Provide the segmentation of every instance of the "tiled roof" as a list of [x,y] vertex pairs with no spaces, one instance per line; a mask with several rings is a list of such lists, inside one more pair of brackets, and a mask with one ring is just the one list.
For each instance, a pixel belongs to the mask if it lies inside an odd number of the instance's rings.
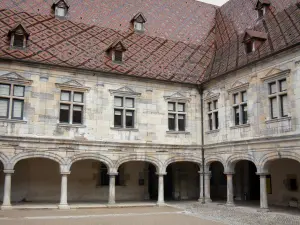
[[[194,83],[199,82],[211,60],[214,53],[214,33],[210,32],[208,36],[202,43],[202,45],[190,44],[179,41],[175,41],[149,36],[145,34],[138,34],[133,31],[122,31],[74,22],[67,20],[61,20],[57,19],[52,16],[45,16],[7,10],[0,10],[0,58],[14,59],[79,68],[118,73],[135,76],[178,82]],[[26,50],[14,49],[10,48],[10,41],[7,35],[9,30],[21,21],[24,26],[29,30],[30,36]],[[126,46],[125,61],[122,65],[112,62],[111,57],[107,54],[106,50],[116,40],[120,41]]]
[[[66,18],[76,23],[83,23],[89,25],[94,25],[102,27],[107,27],[125,32],[131,28],[131,20],[138,12],[142,12],[147,20],[145,27],[147,35],[179,41],[197,43],[201,43],[207,36],[214,23],[215,13],[216,6],[204,3],[194,0],[67,0],[70,7]],[[54,0],[0,0],[0,9],[8,9],[20,12],[26,12],[32,14],[39,14],[43,16],[48,16],[53,13],[51,8],[53,4]]]

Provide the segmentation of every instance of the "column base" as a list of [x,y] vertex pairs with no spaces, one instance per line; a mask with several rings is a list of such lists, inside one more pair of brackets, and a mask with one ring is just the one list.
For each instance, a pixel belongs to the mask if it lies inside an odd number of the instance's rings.
[[70,209],[70,206],[67,204],[62,204],[58,205],[58,208],[62,210],[66,210]]
[[200,198],[199,197],[198,202],[204,204],[205,202],[206,201],[202,198]]
[[256,211],[260,212],[270,212],[270,209],[268,208],[261,208]]
[[1,208],[1,210],[11,210],[12,208],[12,206],[10,205],[2,205]]
[[157,206],[162,207],[162,206],[166,206],[166,203],[164,202],[157,202]]
[[234,207],[236,205],[233,203],[229,202],[228,204],[228,201],[225,205],[225,206],[230,207]]
[[114,201],[110,201],[109,203],[108,201],[108,206],[112,206],[116,204],[116,202]]
[[211,203],[213,201],[209,198],[205,198],[205,203]]

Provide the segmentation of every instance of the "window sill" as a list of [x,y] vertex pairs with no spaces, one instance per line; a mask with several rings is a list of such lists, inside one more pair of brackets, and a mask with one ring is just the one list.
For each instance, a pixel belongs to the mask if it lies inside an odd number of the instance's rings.
[[57,126],[62,127],[77,128],[84,128],[87,126],[80,124],[70,124],[58,123]]
[[168,131],[165,133],[170,134],[185,134],[189,135],[191,133],[187,131]]
[[204,133],[209,134],[216,133],[220,131],[220,129],[216,129],[214,130],[207,131]]
[[264,122],[267,124],[279,122],[291,120],[291,117],[284,117],[280,118],[267,120]]
[[10,119],[6,119],[2,118],[1,117],[0,122],[13,123],[20,123],[25,124],[28,122],[23,120]]
[[243,128],[250,127],[250,124],[246,123],[248,124],[245,124],[237,125],[230,127],[230,129],[234,129]]
[[127,131],[138,132],[139,130],[135,128],[128,128],[116,127],[112,127],[109,129],[114,130],[123,131]]

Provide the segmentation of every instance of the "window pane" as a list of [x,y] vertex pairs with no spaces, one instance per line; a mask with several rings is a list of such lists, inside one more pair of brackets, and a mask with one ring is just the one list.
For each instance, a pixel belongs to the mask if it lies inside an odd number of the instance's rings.
[[211,107],[212,103],[210,101],[208,104],[208,111],[211,111],[213,109]]
[[175,115],[173,114],[169,114],[168,117],[168,126],[169,130],[175,130]]
[[184,112],[185,110],[185,104],[183,103],[178,103],[178,110],[177,108],[178,112]]
[[15,119],[22,119],[23,117],[23,106],[24,104],[23,100],[13,100],[12,118]]
[[269,84],[269,93],[272,94],[273,94],[277,92],[276,89],[277,89],[276,86],[276,82],[273,82]]
[[135,29],[139,31],[142,31],[143,29],[143,24],[141,23],[135,22]]
[[73,123],[76,124],[82,124],[82,116],[83,106],[73,106]]
[[114,105],[117,107],[123,107],[123,98],[121,97],[115,97],[114,100]]
[[240,124],[239,119],[239,107],[234,107],[234,115],[235,125],[239,125]]
[[134,99],[132,98],[126,98],[126,107],[130,108],[134,108]]
[[122,51],[115,50],[114,54],[115,56],[115,61],[120,62],[122,62],[122,58],[123,54]]
[[9,96],[10,94],[10,85],[4,84],[0,84],[0,95],[5,96]]
[[57,7],[56,7],[56,15],[62,17],[66,16],[65,15],[65,11],[66,13],[65,8]]
[[70,101],[70,98],[71,92],[67,91],[61,91],[61,101]]
[[126,114],[126,126],[127,128],[131,128],[134,127],[134,112],[132,111],[128,111],[127,109]]
[[60,123],[69,123],[70,107],[69,105],[61,104],[60,107]]
[[10,100],[6,99],[0,98],[0,117],[4,118],[8,118],[9,101]]
[[219,125],[218,112],[214,112],[215,128],[215,129],[219,129]]
[[283,117],[288,116],[288,108],[287,95],[283,95],[279,97],[281,97],[281,116]]
[[213,123],[212,118],[212,114],[209,114],[208,117],[209,122],[208,120],[209,123],[209,130],[213,130]]
[[214,109],[218,109],[218,101],[216,99],[213,103],[214,105]]
[[24,91],[25,87],[23,86],[19,86],[15,85],[14,88],[14,96],[20,97],[24,97]]
[[281,91],[286,91],[287,89],[286,83],[286,79],[279,81],[280,87],[280,91],[283,92]]
[[168,105],[168,110],[171,111],[175,111],[175,103],[171,102],[169,102]]
[[246,52],[249,53],[253,52],[253,47],[254,45],[252,41],[250,41],[246,43]]
[[247,105],[242,105],[242,117],[243,115],[242,122],[243,124],[247,124],[247,119],[248,121],[247,114]]
[[122,127],[122,126],[123,110],[119,110],[115,109],[114,114],[114,126],[117,127]]
[[16,35],[15,33],[14,38],[14,42],[13,46],[16,47],[23,48],[24,38],[24,36],[22,35]]
[[238,104],[239,102],[238,98],[239,94],[237,93],[233,95],[233,100],[234,104]]
[[178,115],[178,130],[181,131],[185,131],[185,115]]
[[73,101],[75,102],[79,102],[82,103],[83,101],[83,93],[81,93],[75,92],[73,97]]
[[243,92],[241,93],[242,95],[242,102],[246,102],[247,100],[247,92]]
[[274,118],[278,118],[278,113],[277,98],[275,97],[270,99],[271,116],[272,120]]

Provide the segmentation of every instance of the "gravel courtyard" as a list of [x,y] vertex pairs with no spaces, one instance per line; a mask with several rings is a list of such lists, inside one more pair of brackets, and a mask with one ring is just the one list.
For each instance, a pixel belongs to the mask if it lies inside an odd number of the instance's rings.
[[211,204],[189,203],[180,203],[178,204],[170,204],[175,207],[193,215],[205,219],[211,219],[215,221],[219,221],[226,224],[231,225],[300,225],[300,210],[289,210],[285,212],[281,209],[271,208],[271,212],[258,212],[257,208],[237,206],[235,207],[227,207],[223,204],[217,204],[211,203]]

